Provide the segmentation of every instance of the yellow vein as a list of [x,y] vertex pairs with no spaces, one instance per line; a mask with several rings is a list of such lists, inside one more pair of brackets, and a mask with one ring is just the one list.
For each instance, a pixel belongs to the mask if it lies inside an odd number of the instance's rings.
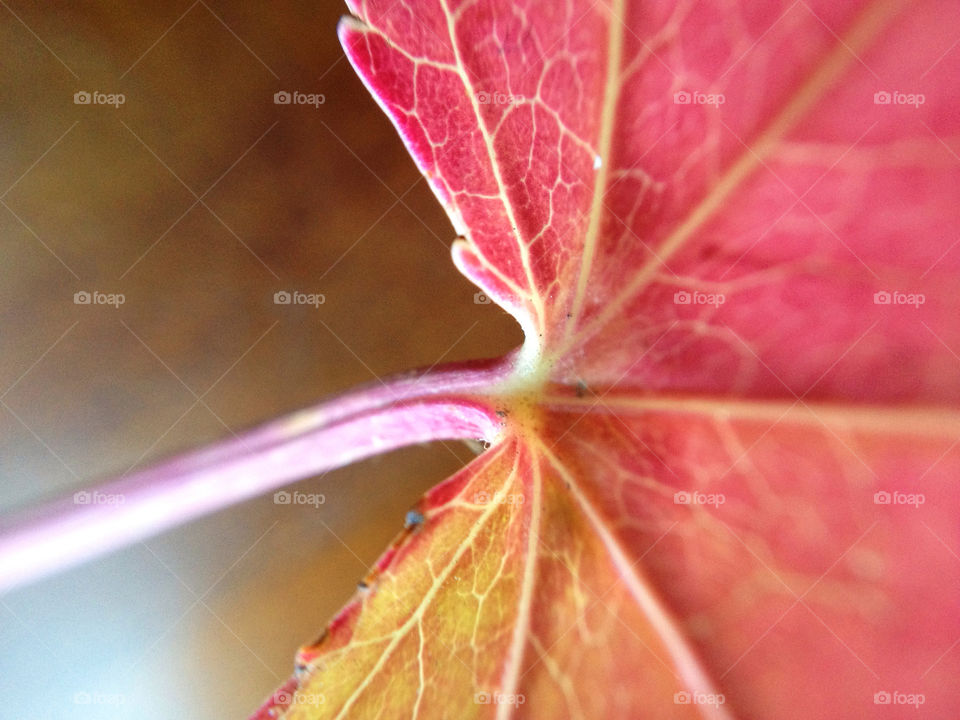
[[493,140],[482,117],[477,93],[473,92],[473,84],[467,76],[466,67],[457,41],[453,15],[448,5],[448,0],[441,0],[441,6],[446,17],[449,36],[456,63],[461,70],[460,75],[468,96],[484,142],[493,172],[508,220],[512,228],[531,293],[531,299],[536,317],[536,323],[539,330],[543,330],[544,313],[543,300],[537,288],[530,261],[529,250],[521,238],[519,227],[512,203],[509,198],[496,156]]
[[[530,507],[530,518],[527,534],[527,542],[525,566],[517,617],[514,627],[511,645],[503,671],[503,692],[508,696],[515,694],[521,677],[521,664],[529,631],[532,612],[532,603],[537,567],[537,549],[541,528],[541,490],[542,486],[541,473],[538,460],[534,455],[532,447],[528,447],[532,472],[532,502],[523,504]],[[497,720],[506,720],[518,706],[510,703],[500,703],[497,710]]]
[[624,32],[624,0],[614,0],[614,5],[610,10],[606,75],[598,150],[601,164],[594,183],[588,226],[583,247],[578,281],[570,313],[572,317],[567,323],[566,333],[568,337],[578,318],[585,297],[605,205],[603,201],[605,194],[612,162],[611,152],[620,87]]
[[748,420],[767,421],[783,419],[783,423],[808,425],[818,427],[825,423],[858,431],[914,436],[955,438],[960,431],[960,411],[936,407],[877,406],[864,404],[844,405],[796,400],[747,400],[736,398],[671,396],[667,395],[645,396],[606,395],[599,399],[548,395],[543,398],[542,406],[560,410],[568,408],[573,412],[581,412],[585,407],[596,412],[637,413],[663,412],[695,414],[712,417],[718,420]]
[[622,311],[623,305],[645,286],[667,260],[684,246],[694,233],[721,208],[724,202],[762,163],[774,150],[783,138],[813,107],[831,87],[834,82],[857,60],[856,52],[864,50],[890,20],[899,2],[878,2],[860,16],[845,40],[838,42],[819,67],[778,115],[773,119],[756,140],[723,175],[703,199],[681,223],[668,235],[660,246],[657,258],[646,263],[624,290],[609,302],[605,309],[555,355],[562,355],[581,338],[601,327]]
[[[517,471],[518,455],[504,484],[491,501],[489,506],[472,526],[470,531],[440,574],[434,580],[432,587],[424,594],[423,598],[410,617],[397,631],[373,667],[356,687],[336,716],[337,720],[346,717],[348,712],[374,678],[384,667],[396,648],[414,626],[420,623],[424,613],[468,550],[497,510],[503,507],[501,500],[506,494],[506,490],[512,483]],[[503,453],[506,443],[499,446],[494,455],[481,467],[475,471],[473,478],[485,472]]]
[[478,246],[471,241],[465,240],[457,240],[464,244],[466,249],[471,255],[475,256],[482,266],[502,283],[520,300],[528,299],[532,299],[532,295],[519,286],[507,276],[494,264],[488,259]]
[[[574,476],[538,437],[536,441],[545,456],[556,471],[569,485],[570,491],[604,546],[619,575],[640,610],[648,620],[669,653],[687,690],[717,695],[717,691],[702,665],[682,635],[676,623],[642,578],[637,573],[635,562],[631,561],[597,510],[587,498]],[[732,720],[732,715],[719,705],[714,718]]]

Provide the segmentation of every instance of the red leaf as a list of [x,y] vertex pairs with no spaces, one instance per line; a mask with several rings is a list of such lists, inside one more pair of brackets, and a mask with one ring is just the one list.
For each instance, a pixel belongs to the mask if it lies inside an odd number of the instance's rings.
[[296,687],[264,708],[291,717],[862,717],[885,711],[884,704],[921,706],[930,717],[960,717],[960,616],[956,602],[960,573],[957,477],[960,473],[960,329],[955,300],[960,220],[960,114],[956,38],[960,8],[953,2],[641,3],[376,0],[353,4],[340,33],[351,61],[393,121],[464,239],[453,248],[458,267],[519,320],[528,337],[508,380],[481,393],[481,402],[507,416],[496,446],[424,498],[412,523],[318,643],[301,651]]

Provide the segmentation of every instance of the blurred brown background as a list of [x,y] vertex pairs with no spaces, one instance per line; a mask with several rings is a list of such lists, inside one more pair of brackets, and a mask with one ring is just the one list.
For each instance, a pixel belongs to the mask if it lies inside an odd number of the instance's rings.
[[[0,244],[0,510],[5,512],[228,435],[378,376],[436,362],[503,354],[522,339],[512,320],[493,306],[474,305],[472,285],[458,275],[448,257],[453,230],[391,128],[343,58],[334,29],[345,8],[338,2],[57,3],[0,1]],[[99,561],[0,598],[0,716],[17,720],[60,718],[244,718],[291,670],[295,648],[316,636],[404,521],[406,507],[472,455],[462,444],[449,443],[412,448],[303,482],[297,488],[327,496],[320,508],[274,505],[271,495],[230,509]],[[274,305],[277,290],[325,294],[321,308]],[[73,304],[74,292],[123,293],[121,307]],[[273,104],[274,92],[323,93],[320,107]],[[74,104],[77,91],[124,94],[122,106]]]

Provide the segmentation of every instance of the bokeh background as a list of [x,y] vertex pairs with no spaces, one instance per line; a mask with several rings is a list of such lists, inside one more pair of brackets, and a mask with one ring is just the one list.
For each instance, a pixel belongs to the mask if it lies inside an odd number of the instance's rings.
[[[498,307],[474,304],[474,290],[449,261],[452,228],[396,136],[343,57],[334,29],[345,8],[338,2],[37,2],[1,0],[0,19],[0,515],[222,438],[379,376],[436,362],[499,355],[520,344],[520,331]],[[314,639],[403,523],[404,513],[420,494],[471,459],[465,444],[447,443],[407,449],[299,483],[296,489],[326,495],[320,507],[274,505],[272,495],[245,503],[90,564],[0,597],[0,717],[12,720],[68,718],[244,718],[290,673],[297,645]],[[274,305],[273,293],[282,290],[324,294],[320,308]],[[319,107],[274,104],[274,93],[284,90],[325,95]],[[74,304],[78,291],[124,294],[120,307]],[[125,95],[121,106],[74,104],[77,91]]]

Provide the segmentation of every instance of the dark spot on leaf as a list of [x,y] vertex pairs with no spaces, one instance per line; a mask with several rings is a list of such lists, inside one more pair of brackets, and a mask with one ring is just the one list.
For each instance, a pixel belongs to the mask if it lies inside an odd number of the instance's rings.
[[421,526],[425,520],[423,514],[416,510],[412,510],[407,512],[405,519],[404,527],[407,529],[415,529]]

